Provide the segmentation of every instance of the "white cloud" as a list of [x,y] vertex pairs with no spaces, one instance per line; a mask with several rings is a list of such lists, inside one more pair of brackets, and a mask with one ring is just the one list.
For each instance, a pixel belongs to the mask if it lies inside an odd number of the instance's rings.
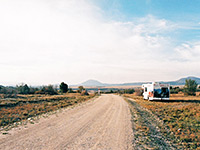
[[[102,10],[92,4],[88,1],[80,0],[76,0],[66,1],[62,0],[56,1],[39,0],[35,1],[27,0],[22,0],[16,1],[8,0],[0,2],[0,18],[1,22],[0,27],[0,50],[1,54],[0,59],[0,66],[1,72],[0,79],[0,83],[5,84],[25,82],[29,84],[41,84],[58,83],[64,80],[70,84],[79,83],[90,78],[94,78],[106,82],[114,83],[125,82],[151,80],[166,80],[171,79],[177,75],[172,76],[170,71],[175,71],[169,66],[174,64],[171,61],[171,56],[173,49],[170,38],[164,34],[175,29],[173,23],[163,19],[158,19],[150,15],[144,18],[127,22],[107,21],[106,16],[102,16]],[[181,49],[177,47],[175,54],[180,53]],[[176,55],[180,58],[185,56]],[[177,67],[182,66],[179,63]]]
[[200,42],[197,42],[193,43],[183,43],[182,45],[175,48],[176,56],[178,58],[184,61],[187,61],[200,62]]

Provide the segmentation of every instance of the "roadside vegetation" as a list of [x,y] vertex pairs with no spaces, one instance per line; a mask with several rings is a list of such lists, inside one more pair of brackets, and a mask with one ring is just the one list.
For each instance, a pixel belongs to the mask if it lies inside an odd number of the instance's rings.
[[[172,96],[170,101],[164,102],[166,101],[159,102],[161,101],[149,101],[145,100],[140,96],[134,96],[131,94],[125,94],[124,96],[132,98],[134,101],[136,103],[141,107],[149,111],[153,114],[162,122],[163,122],[163,125],[166,129],[166,130],[160,130],[168,137],[173,137],[170,139],[176,138],[172,141],[179,147],[180,150],[180,146],[184,149],[200,149],[200,97],[194,96]],[[137,129],[142,131],[145,126],[140,126],[142,127]],[[129,104],[133,105],[134,103],[129,101]],[[171,132],[167,132],[167,130],[168,129]]]
[[[181,149],[180,146],[176,145],[173,139],[174,139],[174,137],[166,127],[164,126],[162,120],[161,122],[159,118],[150,111],[145,108],[138,103],[137,104],[137,100],[128,98],[126,98],[127,103],[128,102],[130,110],[132,115],[132,119],[133,139],[133,146],[137,148],[138,149],[152,149],[156,150],[161,149]],[[125,95],[128,96],[130,95]]]
[[[159,149],[200,149],[200,96],[199,94],[200,88],[196,82],[196,81],[190,79],[185,81],[185,86],[179,87],[170,87],[170,100],[166,101],[153,101],[143,100],[142,94],[138,93],[138,95],[134,93],[132,94],[123,94],[123,96],[127,97],[127,102],[129,103],[132,114],[133,129],[136,136],[140,135],[140,141],[135,140],[135,144],[142,149],[146,149],[144,146],[148,148]],[[171,143],[170,145],[167,143]]]
[[[5,94],[5,93],[1,92],[0,97],[0,130],[7,129],[8,129],[13,126],[13,124],[17,125],[23,123],[23,121],[28,120],[32,122],[33,118],[38,116],[39,115],[45,114],[49,112],[53,112],[62,108],[74,105],[88,100],[95,96],[95,94],[91,94],[89,95],[86,90],[83,94],[78,92],[71,89],[68,92],[68,85],[63,82],[60,85],[60,89],[57,89],[50,85],[51,86],[45,86],[35,89],[35,90],[34,94],[29,94],[31,88],[26,85],[27,84],[11,88],[14,91],[9,92]],[[6,89],[7,88],[3,87],[4,91],[5,92],[5,90],[10,90],[10,87]]]

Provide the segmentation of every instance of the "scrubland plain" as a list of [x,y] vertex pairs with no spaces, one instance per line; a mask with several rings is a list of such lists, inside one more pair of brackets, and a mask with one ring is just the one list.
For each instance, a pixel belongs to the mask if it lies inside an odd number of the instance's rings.
[[[78,93],[67,93],[69,94],[57,95],[45,95],[41,94],[25,95],[17,95],[13,98],[6,98],[6,96],[2,94],[0,96],[1,97],[0,102],[0,124],[1,130],[8,129],[19,124],[21,124],[26,120],[39,115],[44,114],[48,112],[52,112],[61,108],[62,108],[74,105],[85,101],[95,96],[96,95],[82,96]],[[14,125],[12,124],[15,123]]]
[[[196,96],[185,96],[176,94],[172,95],[171,96],[169,101],[149,101],[145,100],[140,96],[134,96],[130,94],[126,94],[123,96],[127,97],[132,98],[128,100],[129,103],[131,108],[135,105],[139,105],[139,107],[141,107],[145,110],[149,112],[157,118],[162,125],[161,124],[160,131],[172,142],[175,147],[175,148],[184,149],[200,149],[200,97]],[[146,131],[148,129],[147,134],[152,129],[148,128],[147,129],[146,130],[144,123],[140,129],[138,127],[138,130],[143,130],[144,127]],[[146,118],[146,121],[150,120],[150,118]],[[134,100],[134,103],[130,100]],[[143,116],[143,119],[145,119],[145,116]],[[153,121],[156,122],[156,120]]]

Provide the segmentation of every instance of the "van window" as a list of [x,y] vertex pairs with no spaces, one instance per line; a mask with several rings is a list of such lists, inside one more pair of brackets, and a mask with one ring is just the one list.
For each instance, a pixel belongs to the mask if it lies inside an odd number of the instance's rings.
[[162,89],[154,89],[154,97],[161,98],[169,98],[169,89],[165,87],[160,88]]
[[145,87],[145,92],[147,92],[147,87]]

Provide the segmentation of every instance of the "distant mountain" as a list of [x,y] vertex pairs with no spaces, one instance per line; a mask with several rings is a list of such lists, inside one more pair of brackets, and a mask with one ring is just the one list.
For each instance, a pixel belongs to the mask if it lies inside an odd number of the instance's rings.
[[185,84],[185,80],[188,79],[195,80],[199,85],[200,83],[200,78],[196,77],[192,77],[192,76],[186,78],[182,78],[176,81],[178,82],[176,83]]
[[86,86],[106,86],[109,84],[105,84],[100,82],[96,80],[88,80],[84,82],[79,85]]
[[187,79],[195,80],[199,85],[200,83],[200,78],[191,76],[183,78],[182,78],[176,81],[167,82],[171,85],[185,85],[185,81],[186,79],[189,80]]
[[[93,87],[102,86],[100,87],[105,86],[130,86],[141,85],[147,83],[152,83],[150,82],[136,82],[130,83],[116,84],[112,84],[102,83],[96,80],[88,80],[78,85],[75,86],[77,86],[81,85],[87,87]],[[185,85],[185,81],[186,79],[190,79],[195,80],[199,85],[200,83],[200,78],[191,76],[183,78],[182,78],[178,80],[174,81],[166,81],[168,82],[163,81],[159,81],[157,82],[169,84],[172,85]]]

